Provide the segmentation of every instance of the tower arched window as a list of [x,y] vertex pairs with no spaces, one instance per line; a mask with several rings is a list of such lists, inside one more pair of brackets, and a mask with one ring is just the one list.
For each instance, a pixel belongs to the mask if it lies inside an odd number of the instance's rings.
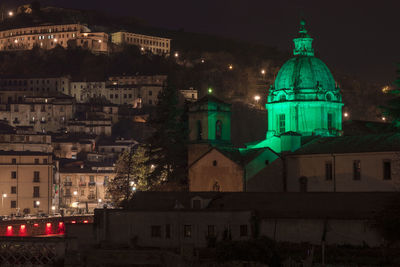
[[286,95],[285,94],[281,94],[279,97],[279,101],[286,101]]
[[197,123],[197,140],[202,140],[202,125],[200,120],[198,120]]
[[222,123],[219,119],[217,122],[216,120],[216,125],[215,132],[216,140],[221,140],[222,136]]

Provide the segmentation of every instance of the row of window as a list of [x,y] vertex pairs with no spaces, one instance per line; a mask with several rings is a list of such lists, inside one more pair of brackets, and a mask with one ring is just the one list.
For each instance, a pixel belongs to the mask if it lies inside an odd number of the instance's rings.
[[[10,203],[10,207],[13,208],[17,208],[17,201],[15,200],[11,200]],[[33,207],[35,208],[39,208],[40,204],[40,202],[36,200],[34,200],[33,203]]]
[[129,42],[137,44],[141,44],[152,45],[162,47],[169,47],[169,43],[167,42],[156,41],[141,39],[142,38],[126,37],[126,40]]
[[9,31],[4,31],[2,34],[3,37],[20,35],[27,34],[48,33],[57,32],[73,31],[77,31],[77,27],[75,26],[76,27],[57,28],[53,28],[43,29],[45,28],[30,30],[23,30],[11,32]]
[[[87,198],[90,199],[95,199],[96,197],[95,191],[93,190],[89,190],[89,193]],[[71,197],[72,196],[71,194],[71,190],[70,188],[66,188],[65,191],[65,195],[63,196],[67,197]],[[85,196],[85,190],[83,189],[81,190],[80,191],[80,196]]]
[[[11,164],[17,164],[17,160],[16,158],[12,158],[11,160]],[[40,164],[40,162],[39,158],[35,158],[33,163],[36,164]],[[47,158],[43,158],[42,161],[43,164],[48,164],[48,160]]]
[[[40,182],[40,172],[38,171],[34,171],[33,174],[33,182]],[[11,179],[17,179],[17,172],[15,171],[11,171]]]
[[[391,161],[389,160],[384,160],[382,164],[382,174],[383,180],[390,180],[392,179],[391,172]],[[361,180],[361,161],[359,160],[353,160],[353,180]],[[331,161],[329,161],[325,163],[325,179],[329,181],[333,179],[333,166]]]
[[[162,236],[162,226],[160,225],[151,225],[151,237],[154,238],[161,238]],[[183,237],[189,238],[192,237],[193,233],[193,226],[191,225],[184,225],[183,228]],[[210,237],[215,237],[217,236],[217,232],[216,225],[207,225],[207,236]],[[239,230],[239,236],[242,237],[246,237],[249,235],[248,230],[248,225],[244,224],[245,225],[240,225]],[[165,228],[165,236],[166,240],[171,238],[171,225],[166,223]],[[224,231],[228,231],[227,229]]]

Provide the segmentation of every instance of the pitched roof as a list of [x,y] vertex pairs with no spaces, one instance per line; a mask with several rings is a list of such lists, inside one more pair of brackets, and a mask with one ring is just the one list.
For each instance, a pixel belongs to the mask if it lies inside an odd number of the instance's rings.
[[399,197],[399,193],[387,192],[357,192],[329,193],[325,192],[313,193],[282,193],[232,192],[228,193],[212,192],[136,192],[127,210],[154,211],[194,211],[191,207],[191,202],[192,198],[197,197],[210,201],[203,211],[255,211],[260,218],[325,218],[348,219],[363,219],[372,218],[375,212],[379,211],[388,203]]
[[227,103],[216,97],[210,94],[208,94],[206,95],[198,100],[199,101],[194,102],[193,105],[209,102],[213,102],[220,103],[225,105],[229,105],[229,106],[232,104]]
[[400,151],[400,133],[386,133],[384,134],[378,134],[360,135],[352,136],[330,137],[325,137],[317,138],[304,145],[304,146],[292,153],[290,153],[295,155],[308,154],[320,154],[343,153],[377,152],[394,151]]

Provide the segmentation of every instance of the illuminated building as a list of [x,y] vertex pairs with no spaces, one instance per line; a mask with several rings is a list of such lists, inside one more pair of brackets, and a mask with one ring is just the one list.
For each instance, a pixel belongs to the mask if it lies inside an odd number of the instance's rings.
[[53,171],[52,153],[32,151],[1,151],[0,153],[0,163],[2,166],[0,169],[0,175],[2,178],[2,182],[0,185],[0,191],[4,197],[2,197],[1,210],[0,215],[21,214],[32,214],[40,212],[50,213],[52,197],[52,191]]
[[0,50],[14,51],[17,50],[30,50],[35,46],[45,49],[51,49],[59,45],[65,48],[69,45],[73,45],[85,48],[97,53],[104,53],[108,52],[108,34],[104,33],[94,33],[90,32],[90,29],[83,25],[79,24],[63,24],[61,25],[43,25],[30,27],[18,28],[0,31]]
[[95,208],[103,207],[103,204],[110,202],[110,196],[106,193],[106,188],[109,181],[115,177],[115,166],[101,163],[89,165],[79,161],[74,161],[61,164],[59,172],[61,193],[61,200],[60,207],[66,208],[69,212],[86,211],[86,209],[91,212]]
[[149,51],[154,54],[160,55],[164,55],[168,56],[170,53],[170,49],[171,39],[153,36],[139,34],[126,32],[116,32],[111,34],[112,42],[119,45],[124,44],[136,45],[140,48],[142,52]]

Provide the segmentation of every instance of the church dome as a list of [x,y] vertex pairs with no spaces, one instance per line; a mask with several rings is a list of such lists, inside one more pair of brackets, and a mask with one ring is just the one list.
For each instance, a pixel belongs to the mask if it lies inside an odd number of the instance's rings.
[[309,36],[305,27],[305,22],[301,20],[301,25],[298,37],[294,39],[295,47],[293,51],[294,57],[288,60],[281,68],[275,80],[275,90],[289,89],[292,90],[312,89],[328,91],[332,91],[336,90],[335,81],[328,67],[319,59],[314,56],[314,51],[312,47],[312,43],[313,39]]
[[319,88],[324,90],[331,91],[335,90],[335,82],[333,77],[330,71],[326,65],[319,59],[313,56],[296,56],[296,57],[289,59],[281,68],[279,72],[275,81],[275,90],[288,89],[315,89]]

